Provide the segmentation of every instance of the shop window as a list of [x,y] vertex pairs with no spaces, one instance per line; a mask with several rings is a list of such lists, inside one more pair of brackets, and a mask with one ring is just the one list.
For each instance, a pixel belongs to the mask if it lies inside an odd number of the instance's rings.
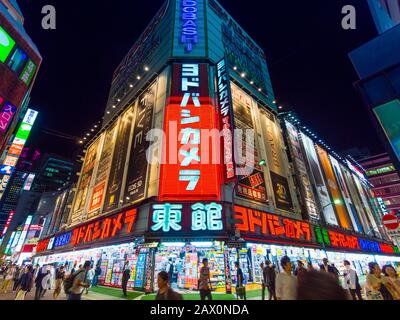
[[11,57],[8,62],[8,66],[15,72],[20,72],[23,67],[25,64],[28,58],[24,51],[18,48],[16,48],[16,49]]

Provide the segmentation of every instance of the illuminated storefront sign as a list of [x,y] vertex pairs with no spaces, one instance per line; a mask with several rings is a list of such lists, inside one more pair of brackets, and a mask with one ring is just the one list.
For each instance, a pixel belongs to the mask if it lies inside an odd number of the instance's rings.
[[[11,122],[16,111],[16,107],[12,105],[9,103],[5,103],[0,112],[0,133],[2,133],[4,134],[7,130]],[[0,100],[0,104],[1,106],[1,102]],[[0,99],[1,101],[1,97]]]
[[137,209],[134,209],[123,212],[88,223],[75,228],[69,231],[51,238],[44,239],[39,241],[36,252],[40,252],[67,246],[74,246],[93,243],[99,241],[127,236],[133,232],[135,222],[137,213]]
[[193,49],[193,45],[198,43],[197,10],[197,0],[182,0],[182,21],[181,38],[181,42],[185,47],[185,51],[190,53]]
[[25,181],[24,185],[23,190],[28,191],[31,189],[33,182],[35,178],[35,174],[29,174],[26,180]]
[[3,64],[6,61],[13,48],[15,44],[15,42],[4,29],[0,26],[0,60]]
[[381,253],[390,254],[399,253],[399,249],[397,247],[375,241],[361,238],[352,235],[346,234],[340,232],[329,230],[325,228],[315,227],[315,231],[316,237],[317,242],[326,246],[338,249],[352,250],[376,253]]
[[384,215],[389,214],[389,213],[384,202],[382,198],[378,197],[379,198],[376,198],[378,203],[381,210]]
[[216,113],[209,96],[208,75],[208,64],[173,64],[172,93],[165,111],[165,131],[166,141],[163,145],[163,163],[161,167],[161,173],[159,199],[163,201],[169,201],[186,200],[190,201],[207,200],[213,200],[218,201],[220,197],[219,173],[220,167],[220,159],[215,159],[218,153],[218,135],[216,135]]
[[217,64],[217,75],[218,97],[218,106],[220,129],[223,130],[223,147],[224,169],[225,184],[231,181],[236,177],[235,170],[233,141],[234,133],[233,110],[230,88],[230,79],[226,67],[227,69],[225,58]]
[[312,239],[311,227],[309,223],[304,221],[296,220],[265,212],[239,206],[235,206],[234,209],[236,227],[241,233],[241,235],[268,240],[274,239],[281,240],[306,242],[311,243]]
[[37,68],[36,64],[31,60],[29,60],[22,72],[20,78],[28,87],[34,75]]
[[202,203],[186,203],[182,204],[176,203],[167,203],[153,204],[150,216],[150,230],[154,232],[167,233],[181,232],[185,233],[204,231],[212,232],[224,230],[224,224],[223,205],[216,203]]
[[20,236],[20,238],[16,247],[15,250],[17,252],[21,251],[23,245],[25,241],[29,228],[30,225],[32,221],[33,216],[29,215],[31,216],[28,216],[25,222],[22,232]]
[[31,109],[27,109],[25,116],[22,122],[19,127],[16,135],[5,159],[0,167],[0,179],[1,183],[0,188],[0,201],[3,195],[14,168],[14,166],[10,166],[11,162],[12,163],[16,164],[21,154],[25,144],[30,134],[33,125],[36,119],[38,112]]
[[9,216],[7,220],[1,236],[2,238],[6,233],[7,231],[12,219],[15,212],[16,211],[12,210],[9,215]]
[[10,252],[12,243],[13,243],[14,239],[16,235],[16,233],[14,230],[11,235],[8,243],[6,247],[5,252],[7,255]]

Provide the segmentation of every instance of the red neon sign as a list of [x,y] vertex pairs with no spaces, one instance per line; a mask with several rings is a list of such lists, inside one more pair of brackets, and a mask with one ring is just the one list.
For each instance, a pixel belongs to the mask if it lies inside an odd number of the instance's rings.
[[348,235],[341,233],[332,231],[328,231],[331,244],[334,247],[344,248],[351,249],[356,249],[360,250],[361,249],[359,243],[358,238],[354,236]]
[[[208,64],[175,64],[173,70],[173,78],[172,93],[165,111],[164,128],[166,140],[163,146],[163,161],[161,167],[159,201],[179,201],[186,200],[190,201],[209,200],[220,201],[220,158],[216,159],[220,153],[218,146],[219,142],[216,110],[209,95],[208,76]],[[212,132],[209,136],[205,134]]]
[[296,220],[261,211],[256,210],[239,206],[234,206],[236,226],[239,231],[252,236],[266,238],[270,237],[295,240],[308,242],[312,241],[310,224],[304,221]]

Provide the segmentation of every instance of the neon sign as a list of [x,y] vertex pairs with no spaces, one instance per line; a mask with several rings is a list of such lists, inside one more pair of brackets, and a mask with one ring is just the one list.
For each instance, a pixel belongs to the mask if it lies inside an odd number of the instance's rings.
[[218,138],[215,134],[216,128],[216,116],[215,109],[212,104],[212,99],[208,97],[209,93],[208,78],[208,64],[175,64],[173,68],[172,95],[166,108],[165,115],[165,131],[166,141],[163,146],[163,162],[161,166],[161,173],[159,197],[160,201],[170,201],[183,200],[194,201],[207,199],[218,201],[220,197],[219,175],[220,161],[214,157],[219,154],[217,150]]
[[376,198],[378,202],[379,206],[380,207],[382,212],[384,215],[389,214],[389,213],[384,202],[382,198],[378,197],[379,198]]
[[185,47],[185,51],[189,53],[193,51],[193,45],[198,43],[198,39],[197,16],[197,0],[182,0],[182,23],[181,38],[181,42]]
[[242,232],[246,235],[265,239],[272,238],[301,241],[306,242],[311,242],[312,240],[311,228],[309,223],[304,221],[296,220],[265,212],[239,206],[235,206],[234,211],[236,224],[236,228],[242,233]]
[[4,228],[1,236],[3,237],[6,233],[10,224],[12,219],[15,212],[13,209],[10,213]]
[[[6,103],[2,108],[0,112],[0,131],[1,133],[5,133],[7,130],[11,122],[16,111],[16,107],[8,103]],[[0,102],[1,105],[1,101]]]
[[223,213],[223,205],[216,203],[199,203],[201,202],[192,204],[188,203],[183,204],[171,203],[161,203],[152,205],[152,209],[150,223],[151,225],[150,230],[154,232],[160,232],[164,233],[175,232],[189,232],[210,231],[212,232],[224,230]]

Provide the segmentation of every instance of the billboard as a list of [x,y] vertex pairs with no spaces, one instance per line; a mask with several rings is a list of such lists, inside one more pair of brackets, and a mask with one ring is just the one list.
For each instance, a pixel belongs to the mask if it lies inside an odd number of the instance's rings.
[[218,132],[217,127],[216,110],[210,97],[208,64],[189,63],[191,64],[174,64],[173,69],[171,94],[165,110],[164,123],[164,131],[166,140],[163,146],[163,157],[161,166],[159,200],[163,201],[202,200],[213,200],[218,201],[220,197],[220,159],[215,159],[215,155],[221,154],[217,147],[219,138],[216,134],[208,134]]
[[309,217],[319,219],[318,210],[309,175],[306,166],[301,146],[299,139],[299,131],[290,123],[286,120],[285,125],[287,129],[290,148],[294,162],[295,167],[299,181],[301,192]]
[[392,101],[380,106],[374,108],[373,111],[379,122],[398,159],[400,160],[400,99],[396,99]]
[[260,112],[261,118],[261,125],[263,140],[265,143],[269,170],[270,172],[271,180],[276,206],[278,209],[286,211],[293,211],[293,205],[287,176],[287,169],[285,165],[286,159],[282,148],[284,145],[280,127],[277,123],[277,119],[270,113],[264,110]]
[[331,201],[319,163],[317,154],[315,149],[314,142],[307,136],[303,133],[300,133],[301,140],[302,142],[306,157],[310,170],[311,176],[316,189],[318,198],[320,203],[320,209],[324,208],[322,212],[326,222],[333,225],[338,225],[338,223],[335,212],[333,207],[329,205]]
[[151,143],[146,139],[147,134],[152,128],[153,120],[153,116],[156,100],[156,93],[157,85],[155,83],[140,95],[136,107],[136,113],[133,132],[133,138],[131,146],[125,191],[123,199],[125,203],[134,203],[143,200],[146,195],[148,168],[148,162],[146,157],[146,153]]
[[[236,192],[238,196],[261,203],[265,203],[268,202],[268,198],[263,168],[259,165],[261,158],[257,142],[257,140],[251,139],[251,141],[247,141],[246,130],[254,130],[254,124],[252,114],[252,105],[254,102],[251,97],[234,84],[232,82],[231,85],[232,98],[234,113],[234,125],[236,130],[242,130],[241,135],[241,141],[237,141],[235,146],[235,152],[238,171],[239,170],[247,172],[252,169],[251,175],[240,174],[238,178],[239,181]],[[240,160],[244,155],[239,153],[244,151],[253,155],[254,155],[254,166],[247,168],[247,164]],[[241,151],[237,149],[240,144],[242,146]],[[234,139],[238,139],[236,135]]]
[[131,106],[122,116],[120,122],[116,142],[117,147],[114,152],[106,192],[103,210],[104,212],[113,210],[117,208],[119,204],[119,199],[121,192],[123,177],[125,166],[126,159],[128,151],[132,125],[133,117],[133,107]]
[[[17,108],[9,103],[5,103],[2,107],[0,113],[0,132],[1,134],[5,134],[10,124],[11,123]],[[1,106],[1,102],[0,100],[0,104]],[[0,99],[1,101],[1,97]]]
[[316,147],[320,160],[321,166],[324,171],[327,183],[328,188],[331,194],[333,202],[332,201],[332,206],[334,206],[338,215],[339,221],[341,226],[346,229],[352,229],[352,225],[347,212],[343,199],[341,195],[340,189],[336,180],[333,168],[329,160],[328,153],[323,149],[317,145]]
[[8,57],[15,45],[15,42],[5,30],[0,26],[0,60],[3,64],[7,59]]
[[95,166],[98,162],[99,145],[102,139],[100,136],[94,143],[90,145],[86,153],[85,158],[76,192],[76,196],[71,219],[72,223],[80,219],[80,215],[85,208],[86,203],[88,199],[88,194],[91,180],[94,172]]
[[15,252],[17,252],[21,251],[23,245],[25,241],[29,228],[30,225],[32,221],[33,216],[29,215],[26,220],[22,231],[18,242],[16,247],[15,248]]
[[36,64],[31,60],[29,60],[22,72],[20,76],[20,78],[28,87],[35,74],[35,72],[37,68]]
[[31,188],[34,180],[35,178],[35,174],[31,173],[32,174],[29,174],[24,183],[23,190],[26,191],[30,191]]
[[331,162],[341,193],[352,223],[353,227],[355,231],[360,232],[363,230],[357,213],[352,199],[346,184],[344,180],[343,170],[343,166],[333,157],[329,154],[329,158]]
[[96,177],[94,181],[94,187],[91,194],[88,215],[88,219],[96,215],[101,207],[103,203],[106,188],[106,184],[108,176],[110,171],[112,158],[116,140],[118,125],[118,120],[108,130],[105,135],[104,141],[97,170]]

